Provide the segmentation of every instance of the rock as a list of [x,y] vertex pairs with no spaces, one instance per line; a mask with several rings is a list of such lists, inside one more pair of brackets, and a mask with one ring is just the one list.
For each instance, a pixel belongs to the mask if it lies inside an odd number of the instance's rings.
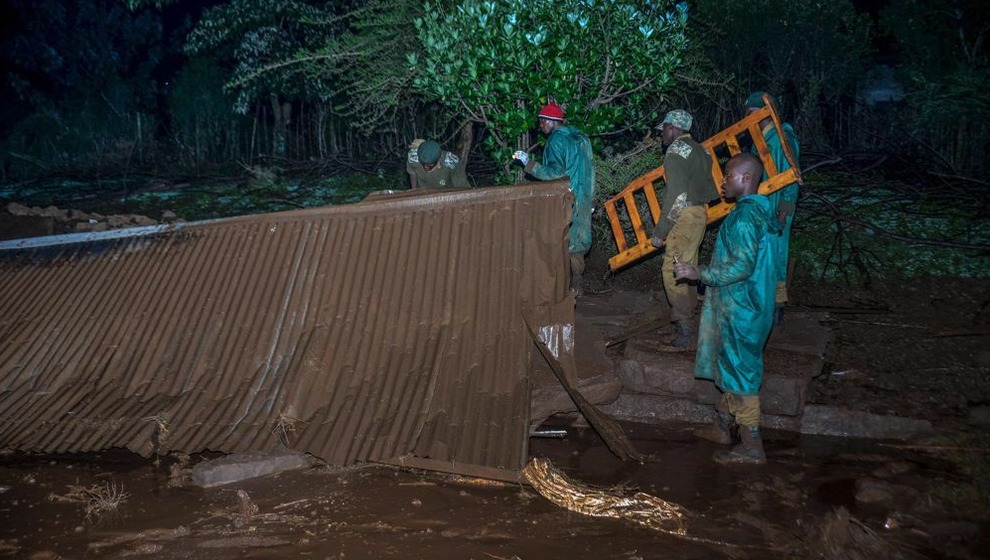
[[32,214],[31,209],[23,205],[14,202],[10,202],[7,207],[7,211],[12,215],[17,216],[27,216]]
[[619,365],[619,377],[624,388],[633,392],[663,395],[694,395],[695,390],[694,367],[690,361],[676,360],[670,360],[662,367],[652,363],[645,364],[639,361],[626,359],[621,361]]
[[54,206],[49,206],[44,209],[39,211],[37,214],[41,216],[46,216],[51,217],[57,220],[66,221],[68,218],[67,212],[58,208]]
[[171,221],[176,220],[178,216],[172,211],[171,210],[167,210],[162,213],[162,220],[167,221]]
[[885,416],[864,412],[818,405],[805,405],[802,417],[801,433],[807,434],[882,439],[909,440],[933,431],[930,421],[892,416]]
[[[533,389],[531,397],[530,415],[531,423],[539,424],[554,414],[577,411],[577,406],[558,382],[556,385],[547,385]],[[608,403],[614,401],[622,389],[622,384],[614,374],[609,373],[591,378],[582,379],[579,383],[577,389],[585,399],[594,404]]]
[[140,215],[132,215],[131,218],[133,223],[139,226],[150,226],[158,224],[156,221],[146,216]]
[[126,227],[130,224],[130,220],[129,216],[115,215],[111,215],[106,218],[106,223],[109,227],[113,229],[117,229]]
[[888,482],[872,478],[862,478],[855,481],[856,492],[855,498],[858,503],[883,506],[888,509],[893,509],[897,504],[903,505],[911,502],[918,496],[917,491],[910,487],[892,484]]
[[68,219],[75,221],[87,221],[92,217],[87,213],[79,210],[71,209],[68,212]]
[[245,453],[228,455],[219,459],[198,464],[192,468],[192,483],[202,487],[211,487],[265,475],[312,466],[315,462],[312,457],[304,453],[282,448],[266,451]]
[[894,461],[874,470],[871,474],[875,477],[881,479],[891,478],[895,476],[912,472],[916,469],[916,465],[913,463],[905,461]]
[[679,421],[703,424],[712,422],[714,410],[710,405],[700,404],[691,399],[657,395],[626,393],[622,393],[614,402],[600,408],[603,412],[618,419],[645,423],[660,423],[670,421]]

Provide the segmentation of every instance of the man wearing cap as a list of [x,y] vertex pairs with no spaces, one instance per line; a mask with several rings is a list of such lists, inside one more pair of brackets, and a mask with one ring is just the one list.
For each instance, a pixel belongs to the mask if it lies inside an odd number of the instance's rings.
[[698,264],[698,248],[704,237],[707,221],[707,203],[719,197],[712,176],[712,159],[707,149],[692,138],[689,132],[693,122],[692,116],[685,110],[678,109],[668,112],[660,125],[663,144],[667,146],[664,159],[665,183],[661,203],[661,217],[652,234],[651,242],[656,247],[666,246],[661,269],[664,288],[671,308],[670,320],[674,324],[675,336],[669,345],[675,350],[687,350],[695,344],[692,322],[697,301],[696,284],[675,279],[674,266],[678,263]]
[[[777,253],[776,264],[776,289],[774,323],[778,325],[782,322],[784,308],[788,299],[787,288],[787,274],[789,262],[789,238],[799,192],[799,184],[795,182],[767,195],[783,228],[782,233],[774,238],[774,248]],[[791,166],[784,153],[781,139],[770,117],[759,122],[771,156],[778,172],[787,171]],[[756,91],[748,97],[745,104],[747,116],[764,107],[764,94],[773,101],[771,96],[762,91]],[[799,142],[790,123],[782,123],[782,128],[787,142],[796,162],[799,157]],[[768,175],[764,173],[763,180],[767,179]],[[755,145],[752,152],[757,153]]]
[[591,220],[595,174],[593,154],[589,138],[576,128],[565,124],[564,109],[553,102],[544,106],[537,115],[540,131],[548,137],[541,163],[531,160],[528,153],[521,150],[514,152],[513,159],[522,163],[527,174],[540,180],[553,180],[566,176],[570,178],[570,190],[573,195],[571,222],[568,234],[568,250],[570,255],[571,287],[580,293],[582,276],[585,266],[584,257],[590,248],[592,239]]
[[452,188],[465,188],[469,186],[464,169],[457,156],[450,152],[442,150],[436,141],[416,139],[411,143],[407,159],[406,170],[409,176],[412,189],[423,188],[443,189]]

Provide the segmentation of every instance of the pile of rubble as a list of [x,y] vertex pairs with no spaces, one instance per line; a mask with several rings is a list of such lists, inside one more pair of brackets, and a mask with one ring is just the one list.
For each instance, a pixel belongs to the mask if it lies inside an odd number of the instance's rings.
[[[133,227],[156,225],[161,223],[147,216],[136,214],[126,214],[104,215],[96,213],[89,213],[73,209],[67,210],[52,206],[44,207],[30,207],[11,201],[0,215],[0,239],[15,239],[72,233],[97,232]],[[165,211],[162,215],[162,222],[170,223],[181,221],[172,211]]]

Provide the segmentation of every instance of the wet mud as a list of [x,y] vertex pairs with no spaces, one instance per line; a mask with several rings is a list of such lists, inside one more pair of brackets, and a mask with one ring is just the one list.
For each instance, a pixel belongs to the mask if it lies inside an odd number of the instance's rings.
[[[718,445],[697,440],[688,425],[623,424],[636,448],[651,458],[643,464],[618,461],[591,428],[574,426],[573,418],[554,418],[544,426],[567,431],[566,439],[530,439],[530,456],[545,457],[575,481],[624,493],[643,491],[687,508],[687,537],[664,534],[627,520],[590,517],[556,507],[529,487],[372,464],[340,469],[325,466],[258,478],[211,489],[192,487],[182,481],[183,465],[170,456],[154,462],[123,451],[73,456],[5,455],[0,461],[0,557],[39,559],[72,558],[348,558],[510,559],[561,558],[953,558],[988,550],[979,526],[940,527],[931,520],[948,514],[924,503],[931,481],[956,476],[950,464],[912,450],[878,442],[767,432],[767,466],[724,468],[709,460]],[[92,510],[88,502],[64,500],[73,488],[110,487],[126,495],[116,510]],[[869,502],[870,493],[893,492],[888,498]],[[949,541],[937,539],[940,530],[952,533]]]

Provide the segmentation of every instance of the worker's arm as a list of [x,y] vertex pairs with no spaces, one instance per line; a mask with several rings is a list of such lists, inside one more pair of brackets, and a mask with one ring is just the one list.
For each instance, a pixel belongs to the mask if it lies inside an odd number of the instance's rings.
[[566,147],[562,139],[557,137],[561,134],[555,131],[548,140],[543,156],[543,163],[537,163],[534,159],[530,159],[525,168],[526,172],[536,178],[542,180],[551,180],[561,178],[566,175],[565,154]]
[[652,234],[651,243],[656,247],[660,247],[676,222],[675,218],[671,217],[671,211],[678,196],[686,191],[687,160],[676,153],[670,153],[664,158],[665,182],[661,202],[661,216]]

